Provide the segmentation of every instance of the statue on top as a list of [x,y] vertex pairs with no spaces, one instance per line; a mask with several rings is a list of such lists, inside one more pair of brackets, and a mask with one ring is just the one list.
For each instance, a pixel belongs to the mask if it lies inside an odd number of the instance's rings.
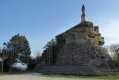
[[83,3],[82,10],[82,15],[85,15],[85,7]]
[[83,3],[82,7],[81,11],[82,9],[81,21],[86,21],[85,9],[85,7]]

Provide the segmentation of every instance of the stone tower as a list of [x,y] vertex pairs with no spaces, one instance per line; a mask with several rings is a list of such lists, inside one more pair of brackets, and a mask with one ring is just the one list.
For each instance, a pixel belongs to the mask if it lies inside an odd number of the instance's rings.
[[99,32],[99,28],[98,26],[94,26],[92,22],[86,21],[85,8],[84,4],[82,7],[81,23],[80,23],[68,30],[63,33],[63,37],[65,40],[66,41],[64,45],[61,49],[57,56],[57,60],[55,65],[50,67],[44,67],[41,71],[41,72],[50,73],[57,73],[68,74],[85,75],[106,75],[110,74],[103,71],[108,70],[110,70],[115,67],[114,66],[112,63],[112,62],[111,58],[107,52],[102,46],[104,43],[104,39]]

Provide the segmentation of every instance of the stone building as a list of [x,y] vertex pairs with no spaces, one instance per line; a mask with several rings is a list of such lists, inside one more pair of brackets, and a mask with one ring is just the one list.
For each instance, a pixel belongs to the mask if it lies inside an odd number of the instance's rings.
[[107,52],[102,46],[104,43],[104,39],[99,32],[99,28],[98,26],[94,26],[93,23],[86,20],[85,7],[83,4],[81,11],[82,9],[81,21],[80,23],[68,30],[63,33],[63,38],[64,38],[66,42],[62,48],[61,49],[57,56],[57,60],[55,65],[54,66],[46,67],[42,67],[44,68],[40,69],[40,72],[47,73],[58,74],[56,73],[67,74],[84,75],[109,75],[116,74],[112,72],[115,68],[112,62],[111,58]]

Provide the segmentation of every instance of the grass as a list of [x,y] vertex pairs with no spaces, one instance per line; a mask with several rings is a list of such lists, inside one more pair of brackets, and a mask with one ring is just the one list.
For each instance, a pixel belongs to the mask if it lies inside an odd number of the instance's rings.
[[0,76],[5,76],[9,74],[4,73],[0,73]]
[[109,80],[119,80],[119,76],[80,76],[68,75],[62,75],[58,74],[54,75],[46,74],[44,74],[41,76],[48,77],[61,78],[83,78],[87,79],[85,78],[90,79],[96,79]]
[[[87,79],[94,79],[92,80],[96,79],[107,80],[119,80],[119,76],[78,76],[70,75],[56,74],[51,75],[53,74],[41,74],[43,75],[39,75],[45,77],[58,78],[79,78],[84,79],[82,78]],[[26,75],[23,73],[0,73],[0,76],[13,75],[18,74],[22,74]]]
[[11,75],[22,74],[29,73],[27,72],[3,72],[5,73],[0,73],[0,76]]

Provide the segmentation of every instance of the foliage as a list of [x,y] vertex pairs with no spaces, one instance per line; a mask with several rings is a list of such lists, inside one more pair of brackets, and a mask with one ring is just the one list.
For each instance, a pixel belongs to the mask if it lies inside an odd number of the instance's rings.
[[3,71],[6,72],[10,71],[10,67],[9,58],[7,58],[4,60],[4,64]]
[[10,54],[10,59],[11,57],[12,63],[18,62],[27,63],[28,63],[28,59],[29,59],[31,53],[28,41],[27,41],[26,37],[18,34],[14,36],[13,36],[11,40],[10,38],[10,40],[7,44],[7,48]]
[[[3,58],[4,62],[3,60],[4,66],[3,67],[4,71],[8,72],[9,70],[11,73],[12,69],[12,64],[15,63],[19,62],[28,64],[28,60],[31,53],[28,41],[27,41],[26,37],[18,34],[14,36],[13,36],[8,43],[4,43],[3,46],[4,46],[2,50],[3,51],[0,51],[1,52],[0,57]],[[15,68],[14,70],[16,70]]]
[[27,69],[29,71],[34,70],[35,67],[39,64],[41,64],[41,55],[40,51],[36,51],[35,53],[34,51],[34,57],[30,57],[28,62]]
[[[8,72],[10,69],[10,57],[9,59],[10,54],[8,52],[6,48],[6,43],[4,43],[4,45],[3,49],[0,49],[0,57],[3,61],[3,63],[2,65],[2,60],[0,63],[0,70],[3,65],[3,71],[5,72]],[[1,69],[1,71],[2,71],[2,70]]]
[[27,66],[27,70],[32,70],[37,66],[38,62],[39,61],[41,60],[37,59],[39,57],[35,58],[30,57],[29,62],[29,64]]
[[[43,53],[42,53],[42,61],[45,66],[48,66],[49,65],[49,62],[50,62],[50,65],[54,65],[56,63],[57,55],[59,53],[60,50],[63,46],[65,44],[65,39],[63,38],[63,34],[60,34],[56,36],[56,40],[55,41],[53,40],[49,41],[45,47],[45,50],[43,51]],[[50,60],[50,61],[49,61]]]
[[119,44],[111,44],[113,45],[109,46],[109,50],[111,53],[114,65],[117,67],[119,67]]
[[53,52],[54,52],[53,57],[54,61],[53,59],[53,64],[55,64],[56,63],[57,55],[58,54],[60,50],[63,46],[65,43],[65,39],[63,38],[63,34],[60,34],[56,36],[56,44],[54,45]]

